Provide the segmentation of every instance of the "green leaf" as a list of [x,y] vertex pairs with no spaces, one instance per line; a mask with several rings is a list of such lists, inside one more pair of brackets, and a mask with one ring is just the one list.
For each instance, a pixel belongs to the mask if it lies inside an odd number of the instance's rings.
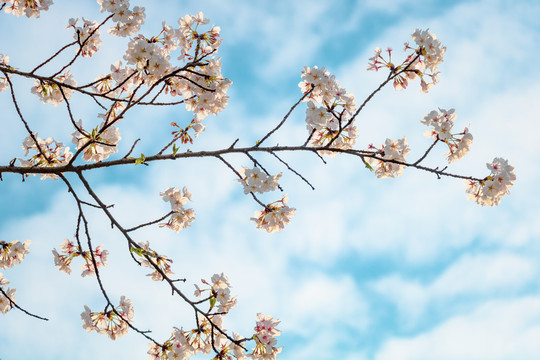
[[362,160],[366,168],[367,168],[371,171],[373,172],[373,169],[371,165],[364,160],[364,158],[362,158]]
[[173,155],[174,157],[177,153],[179,149],[176,145],[177,144],[173,144]]
[[131,252],[136,254],[140,256],[144,256],[143,255],[145,252],[145,250],[141,248],[139,248],[131,247]]
[[210,298],[210,310],[212,310],[216,303],[217,299],[215,297],[211,297],[213,298]]
[[146,160],[145,155],[141,153],[141,157],[135,160],[135,165],[143,164],[144,165],[148,166],[148,164],[144,161]]

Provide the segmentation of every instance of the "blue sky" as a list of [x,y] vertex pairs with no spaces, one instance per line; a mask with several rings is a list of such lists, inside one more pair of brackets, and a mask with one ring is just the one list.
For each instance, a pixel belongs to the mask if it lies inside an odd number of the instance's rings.
[[[540,5],[533,1],[357,1],[291,1],[253,2],[241,1],[146,1],[147,22],[142,32],[151,36],[164,18],[171,25],[182,15],[201,11],[222,29],[222,72],[233,81],[228,108],[218,116],[206,119],[207,129],[190,149],[215,149],[230,145],[238,137],[240,145],[250,145],[275,125],[301,95],[298,86],[302,66],[326,66],[360,103],[386,76],[364,70],[375,47],[393,47],[397,54],[415,28],[429,28],[447,47],[439,84],[427,94],[421,93],[417,82],[401,93],[388,86],[360,114],[358,147],[406,135],[415,159],[430,145],[419,119],[435,108],[456,108],[458,127],[469,125],[475,140],[467,157],[450,167],[451,171],[482,177],[489,173],[484,164],[501,155],[515,165],[518,180],[498,208],[483,208],[466,199],[465,188],[460,181],[441,179],[408,168],[400,179],[378,179],[353,158],[338,157],[323,165],[318,158],[304,154],[289,154],[285,158],[316,187],[315,192],[270,157],[259,157],[271,172],[285,172],[281,183],[297,211],[290,225],[278,235],[259,232],[248,219],[257,208],[225,166],[213,159],[189,160],[97,171],[88,177],[98,194],[114,206],[114,214],[129,227],[169,211],[158,195],[169,186],[187,186],[193,194],[196,219],[191,228],[177,234],[155,227],[136,232],[137,241],[150,240],[155,248],[175,259],[173,272],[188,279],[184,289],[191,294],[194,282],[220,271],[228,275],[240,302],[224,322],[227,329],[250,335],[258,311],[282,319],[279,343],[285,347],[279,359],[540,359],[540,227],[537,189],[540,118],[538,66],[540,31]],[[5,174],[0,185],[0,240],[32,240],[31,251],[23,263],[2,273],[17,290],[17,300],[29,310],[52,319],[46,324],[14,310],[0,317],[0,358],[5,359],[146,359],[147,341],[134,332],[112,343],[107,337],[82,330],[80,316],[85,304],[97,309],[104,306],[94,279],[60,273],[54,266],[51,250],[75,232],[76,205],[61,183]],[[161,285],[145,277],[146,272],[131,262],[122,239],[98,211],[88,210],[93,239],[112,253],[103,277],[113,299],[125,295],[134,301],[136,326],[151,329],[158,340],[168,338],[173,326],[192,327],[192,314]],[[95,1],[58,1],[38,20],[0,14],[0,53],[9,54],[11,65],[27,70],[72,38],[65,26],[70,17],[103,18]],[[141,110],[122,122],[119,155],[127,152],[136,138],[142,138],[135,151],[150,154],[167,141],[171,121],[190,121],[190,115],[182,108]],[[18,92],[25,115],[41,137],[53,136],[67,144],[71,139],[64,108],[41,105],[29,92],[30,82],[21,81]],[[0,164],[24,155],[19,146],[26,135],[13,110],[7,91],[0,94]],[[104,46],[95,59],[81,61],[72,69],[79,79],[93,80],[121,56],[126,43],[103,34]],[[301,105],[270,143],[295,144],[305,140],[305,105]],[[95,119],[96,108],[82,101],[75,110],[82,119]],[[425,164],[444,167],[443,149],[434,151]],[[238,167],[248,164],[244,158],[231,156],[229,160]],[[263,198],[271,201],[281,195],[272,194]]]

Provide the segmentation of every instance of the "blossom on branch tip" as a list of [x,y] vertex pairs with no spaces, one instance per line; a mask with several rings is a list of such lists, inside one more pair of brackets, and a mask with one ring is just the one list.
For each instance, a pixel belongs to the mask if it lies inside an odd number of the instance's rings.
[[267,205],[263,210],[255,212],[254,217],[249,219],[255,222],[257,228],[266,230],[269,233],[278,232],[284,228],[290,221],[290,220],[294,215],[296,209],[287,206],[288,199],[286,195],[282,198],[283,199]]
[[2,0],[0,3],[7,5],[3,10],[7,13],[11,13],[18,17],[24,14],[29,18],[31,17],[40,18],[40,11],[46,11],[53,4],[53,0]]
[[0,293],[0,313],[5,314],[12,308],[13,308],[13,304],[16,300],[14,296],[16,292],[16,289],[12,288],[7,288],[6,290],[2,289],[5,293],[6,293],[7,297],[2,293]]
[[8,280],[4,278],[2,273],[0,273],[0,287],[4,286],[9,284],[9,280]]
[[167,223],[162,223],[158,225],[161,227],[167,227],[178,233],[181,229],[190,227],[190,223],[195,220],[194,210],[190,208],[186,210],[183,205],[188,201],[192,201],[192,195],[185,186],[182,192],[178,189],[169,186],[164,193],[159,193],[162,197],[163,201],[171,203],[171,209],[173,212]]
[[[34,151],[37,153],[27,160],[19,158],[18,159],[22,167],[57,167],[67,165],[73,156],[73,154],[69,151],[69,147],[65,147],[61,142],[58,142],[51,138],[43,139],[37,137],[37,133],[32,133],[33,137],[31,136],[26,137],[22,145],[22,149],[25,150],[25,156],[28,156],[29,151]],[[42,174],[41,179],[49,178],[58,179],[57,174]]]
[[440,109],[438,113],[435,109],[428,114],[420,121],[427,126],[430,126],[434,129],[424,132],[424,136],[432,137],[448,145],[449,151],[446,155],[449,163],[462,158],[467,154],[473,141],[473,137],[467,126],[462,133],[452,133],[454,121],[457,117],[453,109],[448,110]]
[[425,30],[416,29],[411,36],[416,44],[416,47],[411,47],[408,41],[405,43],[404,52],[411,51],[406,58],[401,64],[397,65],[392,62],[392,49],[387,49],[388,59],[383,56],[383,51],[379,48],[375,48],[375,55],[369,59],[367,70],[372,70],[376,71],[384,67],[388,68],[393,76],[393,83],[396,90],[404,90],[408,85],[409,81],[413,81],[418,77],[420,77],[421,92],[427,93],[432,86],[438,83],[439,72],[437,70],[437,66],[443,62],[444,55],[446,51],[446,47],[442,46],[440,40],[436,39],[435,35],[429,32],[429,29]]
[[[154,360],[188,360],[198,352],[203,353],[209,353],[206,350],[202,351],[198,348],[194,348],[189,342],[191,338],[192,333],[198,331],[196,330],[187,333],[181,329],[175,329],[169,339],[163,343],[163,346],[153,343],[149,344],[150,349],[147,353],[150,355],[149,359]],[[203,327],[201,331],[206,331]]]
[[31,88],[31,92],[37,95],[43,103],[50,103],[56,106],[64,101],[64,96],[68,101],[74,91],[73,89],[57,84],[64,84],[75,87],[77,84],[74,79],[73,74],[69,73],[69,70],[65,70],[64,74],[55,77],[56,82],[38,79],[34,81],[35,86]]
[[261,170],[261,169],[257,167],[253,167],[252,169],[245,167],[241,167],[243,168],[238,171],[242,178],[236,180],[243,185],[245,194],[252,192],[262,193],[276,190],[278,187],[278,181],[282,176],[281,172],[275,175],[268,175]]
[[280,322],[280,320],[271,318],[272,316],[260,314],[257,314],[258,320],[255,327],[256,332],[253,337],[256,343],[255,347],[251,355],[250,354],[251,359],[256,360],[276,359],[277,354],[281,352],[282,348],[276,348],[277,341],[276,337],[281,333],[276,327]]
[[83,321],[82,327],[88,332],[95,331],[101,334],[105,334],[114,340],[126,334],[129,328],[127,321],[130,321],[134,315],[133,306],[131,300],[125,298],[125,296],[121,296],[120,305],[113,310],[101,312],[92,312],[88,306],[84,306],[85,311],[81,314],[81,318]]
[[96,21],[92,21],[82,18],[83,26],[76,26],[79,19],[70,18],[67,28],[72,27],[75,31],[73,37],[78,43],[81,47],[81,55],[84,57],[90,57],[100,49],[98,48],[102,45],[102,41],[100,38],[100,32],[97,28],[98,24]]
[[509,189],[513,187],[516,176],[514,172],[514,167],[508,163],[508,160],[496,157],[493,161],[494,162],[486,164],[491,173],[487,177],[480,181],[472,180],[463,180],[466,186],[467,198],[472,199],[477,203],[483,206],[495,206],[499,204],[502,196],[510,193]]
[[89,251],[84,251],[77,245],[76,245],[68,239],[65,239],[61,246],[60,250],[62,254],[59,254],[55,247],[52,251],[55,264],[59,270],[68,274],[72,273],[70,265],[74,258],[80,256],[85,260],[85,264],[81,265],[82,272],[81,275],[83,277],[95,274],[95,269],[92,257],[92,253],[98,268],[107,265],[107,259],[109,252],[103,249],[102,245],[98,246],[91,254]]
[[231,297],[230,290],[231,286],[228,277],[222,273],[220,274],[214,274],[211,279],[211,284],[202,278],[201,282],[209,287],[201,290],[197,284],[194,284],[196,289],[194,295],[199,299],[205,292],[209,291],[208,298],[210,305],[209,313],[217,303],[219,304],[217,310],[218,313],[228,313],[231,309],[237,305],[237,296]]
[[76,146],[77,150],[84,147],[83,156],[83,160],[88,161],[94,161],[98,162],[107,159],[112,154],[118,152],[117,145],[121,139],[121,137],[117,127],[110,125],[108,127],[106,122],[101,123],[98,127],[94,128],[91,132],[84,130],[81,119],[76,123],[78,128],[72,134],[72,141]]
[[[9,84],[6,77],[4,77],[0,76],[0,92],[4,91],[5,90],[9,87]],[[0,53],[0,66],[3,66],[8,67],[9,60],[9,56],[5,55]]]
[[9,243],[4,241],[0,241],[0,269],[12,268],[13,266],[22,262],[25,256],[25,255],[29,253],[29,246],[32,242],[29,240],[22,243],[16,240]]
[[101,7],[100,11],[102,12],[106,11],[113,14],[112,20],[117,24],[108,30],[109,33],[115,36],[125,37],[133,35],[139,30],[145,19],[145,8],[136,6],[130,9],[130,5],[128,0],[96,0]]
[[[304,67],[302,74],[303,81],[298,84],[304,94],[308,96],[303,100],[309,102],[306,111],[306,121],[308,133],[310,134],[310,145],[317,147],[323,147],[331,144],[330,148],[339,149],[350,149],[354,146],[357,136],[357,128],[354,124],[352,117],[356,107],[353,94],[347,93],[345,89],[340,87],[333,75],[326,71],[324,67],[320,69],[316,66],[312,68]],[[317,152],[321,155],[336,156],[339,152],[331,151],[321,150]]]
[[0,289],[1,289],[7,294],[7,298],[3,293],[0,293],[0,313],[5,314],[13,307],[13,303],[14,303],[16,299],[15,300],[14,294],[16,293],[16,289],[12,288],[10,288],[4,289],[3,287],[8,285],[10,281],[4,278],[2,273],[0,273]]
[[139,248],[132,247],[131,252],[137,255],[141,258],[140,263],[141,265],[149,268],[154,270],[153,272],[146,275],[151,277],[152,280],[157,281],[161,281],[164,279],[162,275],[152,264],[150,260],[160,269],[162,273],[169,277],[174,274],[171,270],[170,264],[174,261],[160,254],[153,250],[149,246],[149,242],[147,241],[144,243],[139,241]]

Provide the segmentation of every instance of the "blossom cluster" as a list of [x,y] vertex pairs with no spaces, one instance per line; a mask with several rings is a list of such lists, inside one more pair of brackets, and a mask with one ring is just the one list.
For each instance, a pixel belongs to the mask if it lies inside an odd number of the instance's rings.
[[[25,150],[25,156],[28,156],[30,151],[34,151],[37,153],[26,160],[19,158],[18,159],[22,167],[57,167],[67,165],[73,156],[73,154],[69,151],[69,147],[65,147],[61,142],[58,142],[51,138],[43,139],[37,137],[37,133],[33,133],[33,137],[29,135],[23,142],[22,149]],[[49,178],[58,179],[58,175],[43,173],[41,179]]]
[[201,282],[210,288],[202,289],[195,284],[196,291],[195,289],[194,295],[199,299],[203,293],[207,291],[209,292],[208,298],[210,302],[210,310],[212,310],[217,302],[219,304],[217,309],[218,313],[228,313],[231,309],[237,305],[237,296],[231,297],[230,290],[231,287],[227,276],[222,273],[220,274],[214,274],[211,279],[211,283],[201,278]]
[[9,284],[9,280],[8,280],[4,278],[2,273],[0,273],[0,289],[6,294],[0,293],[0,313],[5,314],[12,308],[15,301],[16,300],[14,296],[17,290],[13,288],[9,288],[5,289],[3,287]]
[[[222,76],[220,59],[214,57],[221,42],[219,38],[220,27],[214,27],[203,33],[199,27],[210,23],[200,12],[196,15],[188,15],[178,20],[179,28],[174,28],[163,22],[161,32],[156,36],[148,38],[140,34],[130,40],[128,47],[124,55],[125,66],[119,61],[111,66],[111,73],[107,75],[99,75],[93,88],[99,93],[109,96],[117,96],[125,92],[126,99],[131,96],[131,89],[142,84],[151,86],[164,79],[164,93],[174,96],[183,96],[186,109],[194,114],[194,118],[188,127],[178,134],[187,134],[187,130],[193,129],[196,136],[206,128],[201,121],[209,115],[215,115],[225,108],[229,98],[226,94],[232,82]],[[181,69],[170,62],[172,51],[179,48],[181,53],[177,60],[186,61],[192,61],[193,65]],[[119,6],[126,1],[103,0],[102,9],[115,12],[104,5],[112,2]],[[185,142],[193,140],[189,136]]]
[[276,348],[277,341],[276,337],[280,335],[280,331],[276,327],[281,321],[277,319],[274,319],[270,316],[259,313],[255,328],[256,333],[253,338],[257,342],[251,358],[255,360],[272,359],[276,359],[276,355],[281,352],[282,347]]
[[167,74],[171,72],[172,66],[169,61],[170,57],[170,48],[163,47],[161,43],[151,41],[153,39],[148,39],[141,35],[139,35],[130,41],[124,57],[128,65],[134,66],[140,76],[148,83],[153,84]]
[[466,191],[468,195],[467,198],[472,199],[477,203],[484,206],[495,206],[499,204],[502,196],[509,194],[509,190],[513,185],[516,178],[514,171],[514,167],[505,159],[496,157],[493,161],[494,162],[486,164],[491,173],[484,179],[480,181],[472,180],[463,180],[467,187]]
[[195,217],[194,210],[190,208],[186,209],[184,206],[188,200],[192,202],[192,195],[185,186],[181,192],[178,188],[168,187],[164,193],[160,193],[164,202],[170,202],[172,212],[173,212],[167,223],[158,224],[161,227],[167,227],[178,233],[181,229],[190,227],[190,223],[194,221]]
[[143,266],[150,268],[154,270],[153,272],[146,275],[151,277],[152,280],[157,281],[162,281],[163,277],[161,273],[157,270],[148,259],[151,259],[154,264],[167,276],[173,275],[170,264],[174,261],[160,254],[153,250],[149,247],[149,243],[148,241],[144,243],[139,241],[139,248],[132,247],[131,252],[137,255],[141,258],[140,263]]
[[15,265],[21,263],[25,255],[29,253],[29,246],[32,242],[29,240],[22,243],[17,240],[9,243],[4,241],[0,241],[0,269],[12,268]]
[[92,252],[96,263],[98,268],[107,265],[107,259],[109,252],[103,249],[102,245],[98,246],[94,251],[83,251],[80,246],[75,244],[68,239],[65,239],[61,246],[61,255],[57,251],[55,247],[52,251],[55,264],[59,270],[68,274],[72,273],[70,265],[74,258],[80,256],[85,260],[85,264],[81,265],[82,272],[81,275],[83,277],[89,275],[91,276],[95,274],[95,268],[92,260]]
[[112,20],[117,24],[108,30],[108,33],[117,36],[124,37],[133,35],[139,30],[145,19],[145,8],[136,6],[131,9],[130,8],[129,0],[96,0],[101,7],[99,12],[104,12],[106,11],[113,14]]
[[[309,101],[306,113],[306,118],[307,128],[310,135],[310,145],[322,147],[331,144],[331,148],[344,149],[350,149],[355,144],[358,130],[351,119],[356,107],[354,103],[354,95],[347,93],[345,89],[340,87],[334,76],[329,73],[324,67],[320,69],[316,65],[312,68],[304,67],[301,78],[304,80],[298,84],[302,92],[307,95],[304,101]],[[323,151],[318,152],[323,155],[335,156],[337,152],[327,151]]]
[[369,58],[370,62],[366,69],[377,71],[383,67],[388,68],[394,76],[393,84],[396,90],[400,90],[404,89],[408,86],[408,82],[420,77],[422,91],[427,93],[432,86],[438,83],[439,72],[437,70],[438,65],[442,63],[446,49],[436,37],[433,33],[429,33],[429,29],[425,30],[416,29],[411,36],[417,46],[411,47],[408,41],[405,44],[404,51],[412,51],[401,64],[396,66],[392,61],[392,48],[387,48],[385,52],[388,54],[388,61],[383,57],[381,48],[376,48],[374,57]]
[[[396,176],[401,176],[405,167],[405,165],[393,162],[389,162],[385,160],[393,160],[401,162],[406,162],[406,156],[411,152],[405,137],[401,139],[397,140],[386,139],[385,144],[381,145],[379,149],[375,153],[376,157],[369,157],[365,160],[369,165],[375,168],[375,175],[379,178],[392,178]],[[375,149],[371,144],[370,148]]]
[[245,194],[252,192],[262,193],[276,190],[278,187],[278,181],[282,176],[281,172],[275,175],[268,175],[261,170],[261,169],[257,167],[253,167],[252,169],[245,167],[239,170],[239,174],[243,177],[237,180],[243,185]]
[[32,93],[37,95],[43,103],[50,103],[56,106],[64,101],[64,97],[69,100],[74,90],[68,87],[63,86],[59,84],[64,84],[75,87],[77,83],[74,78],[73,74],[69,73],[69,70],[65,70],[64,74],[54,78],[55,82],[46,80],[35,80],[34,85],[31,89]]
[[32,17],[39,18],[40,16],[40,11],[46,11],[53,4],[53,0],[0,0],[0,10],[3,6],[5,13],[11,13],[18,17],[24,14],[28,18]]
[[[0,92],[1,92],[7,89],[9,85],[6,77],[4,77],[0,76]],[[9,56],[5,55],[0,53],[0,66],[4,66],[7,67],[9,63]]]
[[81,55],[84,57],[91,57],[94,53],[98,51],[103,41],[100,38],[100,32],[98,28],[97,29],[98,23],[95,21],[91,21],[84,18],[82,20],[82,26],[76,26],[79,19],[70,18],[67,28],[72,28],[76,31],[73,36],[76,41],[81,45]]
[[189,132],[190,128],[195,132],[194,135],[196,137],[205,130],[205,125],[203,125],[201,121],[194,118],[191,122],[187,127],[183,128],[179,126],[176,122],[171,122],[171,126],[178,128],[178,129],[171,132],[175,139],[180,139],[181,143],[184,144],[190,143],[193,144],[193,139]]
[[250,220],[254,221],[257,228],[266,230],[268,233],[277,232],[285,228],[283,227],[288,224],[295,213],[296,208],[291,208],[286,205],[288,201],[288,197],[286,195],[280,200],[272,203],[265,206],[263,210],[255,212],[254,217],[250,218]]
[[[117,61],[110,66],[111,73],[106,75],[100,74],[94,82],[93,89],[99,94],[105,95],[113,98],[125,93],[129,96],[129,92],[131,87],[141,80],[136,76],[137,72],[136,70],[123,67],[122,62],[121,61]],[[125,107],[122,102],[114,102],[109,111],[113,110],[116,115],[120,109]]]
[[85,130],[82,125],[82,119],[77,122],[77,127],[76,131],[72,133],[72,141],[76,146],[77,150],[84,147],[83,158],[86,161],[94,161],[98,162],[107,159],[112,154],[118,152],[117,145],[121,139],[120,133],[116,127],[103,122],[97,127],[90,132]]
[[433,129],[425,132],[424,135],[443,142],[448,145],[449,151],[446,155],[449,163],[462,158],[466,154],[467,154],[473,141],[473,137],[467,126],[462,133],[452,133],[454,121],[457,117],[453,109],[447,110],[443,109],[439,109],[439,111],[433,110],[420,121],[427,126],[431,126]]
[[[0,269],[4,269],[11,268],[15,265],[21,263],[25,255],[29,253],[29,246],[32,241],[29,240],[22,243],[16,240],[9,243],[4,241],[0,241]],[[0,273],[0,288],[5,293],[0,293],[0,313],[5,314],[12,308],[16,300],[14,296],[17,290],[13,288],[5,288],[3,287],[9,284],[9,280],[5,279],[2,273]]]
[[132,319],[134,315],[133,306],[131,300],[125,298],[125,296],[121,296],[120,305],[114,309],[102,312],[92,312],[88,306],[84,306],[85,311],[80,314],[83,321],[82,327],[88,332],[95,331],[101,334],[107,334],[113,341],[126,334],[129,328],[128,322]]
[[241,345],[245,341],[250,339],[243,339],[237,334],[233,334],[233,338],[228,338],[218,331],[213,329],[222,326],[223,318],[218,315],[214,315],[206,317],[199,317],[198,328],[188,331],[181,329],[175,329],[169,339],[162,344],[150,343],[148,352],[150,360],[169,360],[178,359],[187,360],[198,354],[209,354],[214,347],[216,354],[214,359],[243,360],[248,358],[252,360],[275,360],[277,355],[283,348],[276,348],[277,341],[276,337],[281,333],[276,327],[280,321],[271,317],[259,313],[255,328],[255,332],[251,339],[255,340],[255,345],[251,353],[246,353]]
[[199,11],[196,15],[192,15],[188,14],[178,20],[179,27],[177,31],[178,45],[181,49],[182,53],[181,58],[185,57],[190,60],[196,58],[189,53],[195,44],[195,55],[205,56],[214,53],[218,49],[221,44],[220,33],[220,27],[212,26],[210,30],[203,32],[199,29],[199,26],[209,24],[210,20],[204,17],[204,13]]
[[231,80],[223,77],[221,74],[221,64],[220,59],[213,58],[207,61],[206,65],[198,69],[197,75],[191,72],[184,73],[177,81],[171,81],[175,88],[176,93],[183,93],[184,98],[186,98],[186,110],[193,112],[195,121],[199,123],[209,115],[215,115],[224,110],[228,103],[229,96],[226,95],[229,88],[232,84]]
[[212,344],[217,348],[222,347],[219,345],[223,342],[221,334],[212,331],[214,326],[221,327],[222,323],[222,317],[218,315],[209,316],[212,322],[212,325],[206,317],[199,317],[197,328],[186,332],[182,329],[175,329],[169,339],[161,346],[154,343],[149,344],[150,350],[146,353],[150,354],[149,359],[161,360],[174,359],[181,359],[185,360],[190,358],[198,353],[207,354],[212,351]]

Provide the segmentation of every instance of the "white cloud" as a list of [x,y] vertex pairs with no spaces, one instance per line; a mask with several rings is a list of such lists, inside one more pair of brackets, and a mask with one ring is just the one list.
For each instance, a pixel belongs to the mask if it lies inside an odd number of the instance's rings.
[[520,299],[503,301],[493,301],[482,305],[470,313],[457,316],[447,320],[430,330],[409,338],[392,338],[385,342],[375,357],[377,360],[394,359],[413,360],[430,359],[529,359],[536,358],[540,352],[540,344],[537,340],[540,335],[540,298],[529,297]]
[[538,274],[538,267],[535,261],[525,256],[518,256],[507,253],[499,253],[495,254],[465,255],[453,264],[443,272],[432,285],[433,293],[438,297],[452,297],[462,295],[473,296],[476,294],[483,294],[491,292],[506,293],[510,293],[523,287],[535,280]]
[[400,327],[405,330],[417,329],[421,320],[426,321],[426,314],[430,311],[443,317],[447,316],[453,311],[461,311],[491,298],[506,298],[535,288],[539,270],[535,261],[525,255],[515,255],[504,252],[497,253],[486,253],[475,255],[464,255],[450,265],[432,281],[428,282],[409,279],[401,275],[395,274],[375,281],[372,285],[374,290],[388,300],[397,308],[400,319]]

